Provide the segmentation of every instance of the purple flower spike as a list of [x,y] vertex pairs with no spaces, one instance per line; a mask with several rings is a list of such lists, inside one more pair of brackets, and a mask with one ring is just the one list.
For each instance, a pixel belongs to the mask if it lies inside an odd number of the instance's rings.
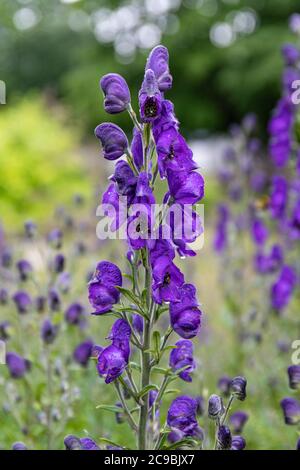
[[230,417],[229,421],[234,433],[238,433],[238,434],[242,432],[245,425],[248,420],[249,417],[248,414],[242,411],[236,411],[238,412],[234,412]]
[[177,334],[183,338],[188,339],[195,337],[198,333],[200,328],[201,320],[201,312],[199,308],[198,309],[199,304],[196,298],[196,288],[191,284],[185,284],[179,291],[180,298],[179,302],[172,302],[170,305],[170,314],[171,324],[174,330]]
[[217,443],[218,449],[223,450],[228,450],[231,448],[232,442],[232,438],[230,430],[227,425],[221,425],[218,430],[217,437]]
[[293,365],[288,368],[289,385],[291,389],[298,390],[300,389],[300,365]]
[[100,86],[104,94],[104,107],[106,112],[110,114],[116,114],[122,112],[126,110],[131,100],[130,93],[128,86],[124,78],[118,74],[114,73],[110,73],[102,77],[100,81]]
[[204,194],[204,182],[203,178],[198,172],[192,171],[189,173],[182,171],[175,172],[171,170],[167,170],[167,176],[169,187],[170,194],[176,203],[185,204],[195,204],[203,198]]
[[277,175],[273,177],[272,183],[272,187],[270,199],[270,210],[272,217],[276,219],[280,218],[284,215],[287,203],[288,195],[288,184],[284,176]]
[[19,291],[14,294],[13,299],[18,311],[20,314],[24,314],[28,312],[32,304],[32,301],[29,295],[24,291]]
[[162,103],[162,96],[159,90],[158,85],[154,72],[150,69],[146,71],[143,83],[141,89],[139,93],[139,100],[140,114],[143,122],[151,122],[160,116]]
[[156,303],[160,304],[163,302],[175,302],[179,301],[180,297],[180,287],[182,287],[184,283],[184,277],[180,270],[175,265],[167,256],[162,256],[157,259],[153,268],[153,297]]
[[17,378],[22,378],[25,374],[30,368],[30,362],[19,355],[13,352],[8,352],[6,355],[6,363],[9,371],[12,378],[19,379]]
[[118,302],[120,297],[120,294],[116,286],[122,286],[122,277],[120,269],[114,264],[108,261],[103,261],[98,264],[95,273],[89,284],[89,300],[92,306],[96,310],[92,314],[99,315],[109,312],[114,304]]
[[121,375],[125,369],[127,365],[126,359],[122,350],[116,346],[112,345],[103,350],[100,354],[98,358],[97,368],[99,375],[105,377],[105,382],[108,384],[112,382]]
[[90,340],[86,340],[78,345],[75,349],[73,355],[74,360],[79,364],[84,367],[86,367],[92,354],[93,348],[93,342]]
[[125,134],[121,128],[115,124],[111,123],[102,123],[96,127],[95,131],[95,135],[100,141],[102,146],[104,158],[108,160],[115,160],[121,157],[126,153],[128,146],[128,142],[127,138]]
[[197,403],[195,399],[191,397],[183,395],[184,396],[180,396],[173,400],[167,414],[167,423],[169,427],[173,430],[178,431],[182,434],[182,437],[191,436],[200,438],[201,434],[202,434],[197,422],[196,416],[197,408]]
[[169,56],[167,48],[161,45],[157,45],[151,52],[147,60],[146,66],[146,70],[150,69],[154,72],[158,85],[160,91],[164,92],[172,87],[172,77],[169,71]]
[[196,366],[193,357],[193,343],[189,340],[180,340],[174,345],[177,347],[171,350],[169,364],[173,371],[176,372],[176,370],[180,369],[187,366],[186,369],[179,373],[179,377],[183,380],[187,382],[191,382],[192,378],[190,374],[194,371]]
[[244,450],[246,446],[246,442],[244,438],[241,436],[234,436],[233,435],[232,440],[231,450]]
[[282,400],[280,404],[283,411],[285,423],[288,425],[296,425],[300,423],[300,402],[294,398],[287,397]]

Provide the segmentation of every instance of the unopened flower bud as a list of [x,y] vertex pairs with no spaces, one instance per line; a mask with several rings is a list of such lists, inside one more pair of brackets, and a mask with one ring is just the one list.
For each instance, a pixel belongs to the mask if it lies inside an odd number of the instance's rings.
[[208,414],[209,418],[216,420],[222,416],[224,412],[224,408],[223,401],[221,397],[215,394],[214,394],[210,396],[208,404]]
[[217,445],[220,450],[227,450],[231,448],[232,442],[232,438],[231,433],[229,427],[225,425],[221,425],[219,428],[217,436]]
[[244,401],[247,395],[246,396],[246,391],[247,381],[244,377],[240,376],[236,376],[238,377],[233,378],[231,382],[231,392],[238,400],[243,401]]

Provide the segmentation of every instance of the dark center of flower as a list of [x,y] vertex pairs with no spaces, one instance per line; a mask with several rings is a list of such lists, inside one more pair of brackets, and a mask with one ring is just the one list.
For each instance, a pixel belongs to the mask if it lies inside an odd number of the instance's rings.
[[175,153],[173,144],[171,144],[169,148],[169,152],[167,158],[169,159],[173,159],[175,157]]
[[167,272],[164,277],[164,279],[163,284],[165,285],[169,285],[171,280],[171,278],[170,273]]
[[138,225],[136,227],[136,231],[139,233],[141,230],[141,226],[139,222]]
[[144,111],[145,115],[147,118],[151,118],[157,116],[158,109],[156,100],[152,97],[148,98],[145,105],[145,109]]

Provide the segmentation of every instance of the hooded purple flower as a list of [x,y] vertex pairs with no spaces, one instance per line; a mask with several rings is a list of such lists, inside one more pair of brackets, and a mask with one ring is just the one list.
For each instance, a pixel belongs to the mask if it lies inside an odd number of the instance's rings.
[[110,114],[116,114],[122,112],[127,109],[131,99],[129,89],[127,84],[124,78],[118,74],[114,73],[110,73],[102,77],[100,81],[100,86],[104,94],[104,107],[106,112]]
[[182,204],[195,204],[203,198],[204,194],[204,181],[202,176],[198,173],[194,171],[187,173],[183,171],[175,172],[171,170],[167,170],[167,176],[170,194],[174,201],[174,202]]
[[289,385],[291,389],[298,390],[300,389],[300,365],[293,365],[288,368]]
[[217,448],[220,450],[228,450],[231,448],[232,442],[232,438],[231,433],[229,427],[225,425],[221,425],[218,430],[217,437]]
[[65,449],[68,450],[82,450],[82,446],[80,440],[80,439],[73,435],[67,435],[64,439]]
[[95,443],[95,441],[90,438],[84,437],[86,438],[80,438],[80,442],[83,450],[100,450],[99,446]]
[[226,397],[230,395],[230,391],[231,381],[232,380],[229,376],[225,375],[219,378],[218,383],[217,385],[221,393]]
[[179,127],[179,122],[176,117],[174,110],[174,106],[172,102],[168,100],[163,100],[162,102],[161,113],[159,117],[154,121],[152,125],[153,135],[156,142],[157,142],[161,133],[167,131],[171,129],[178,131]]
[[247,381],[245,377],[241,376],[237,376],[232,379],[231,384],[231,394],[235,396],[238,400],[243,401],[245,400],[247,395],[246,393]]
[[21,378],[25,375],[26,372],[30,369],[31,365],[29,361],[21,356],[13,352],[8,352],[6,355],[6,364],[10,373],[11,377],[16,379]]
[[162,100],[162,96],[159,90],[158,85],[154,72],[149,68],[145,73],[145,74],[141,89],[139,93],[139,100],[140,114],[143,122],[151,122],[155,120],[159,116],[161,112]]
[[157,238],[149,241],[150,257],[150,259],[152,267],[154,267],[156,263],[157,259],[163,256],[167,256],[172,261],[175,257],[175,251],[173,247],[168,239],[163,239]]
[[183,380],[187,382],[191,382],[192,380],[191,373],[195,370],[196,366],[195,362],[193,358],[193,343],[189,340],[180,340],[174,345],[177,347],[171,350],[169,364],[173,371],[176,372],[177,370],[187,366],[181,373],[180,371],[179,377]]
[[16,265],[18,270],[20,279],[21,281],[25,281],[28,280],[28,279],[32,273],[33,270],[31,264],[26,260],[19,260]]
[[87,366],[93,350],[93,342],[90,340],[86,340],[78,345],[75,349],[73,353],[73,357],[75,361],[76,362],[82,366],[85,367]]
[[177,130],[173,127],[172,127],[160,133],[156,142],[156,146],[158,157],[158,166],[161,177],[166,176],[168,169],[175,171],[182,171],[189,172],[197,168],[197,165],[193,159],[193,155],[192,151],[188,146],[185,140]]
[[288,195],[288,184],[284,176],[277,175],[273,177],[272,186],[270,198],[270,204],[269,204],[272,217],[276,219],[280,218],[284,215],[287,203]]
[[261,219],[255,219],[252,224],[251,228],[253,241],[257,244],[255,245],[261,246],[265,243],[268,237],[268,230],[264,223]]
[[188,396],[183,395],[174,399],[170,406],[167,416],[167,423],[169,427],[173,430],[181,432],[183,437],[189,436],[196,437],[200,437],[200,429],[198,425],[196,417],[197,407],[197,403],[195,399]]
[[179,301],[180,297],[180,287],[182,287],[184,283],[184,277],[179,269],[172,261],[168,256],[162,256],[157,258],[152,270],[153,282],[153,297],[156,303],[160,304],[163,302],[175,302]]
[[135,195],[137,183],[137,179],[128,163],[122,160],[117,162],[113,176],[110,179],[116,183],[119,194],[128,198],[128,204],[131,204]]
[[217,420],[218,419],[223,415],[225,410],[222,398],[218,395],[214,394],[209,397],[208,404],[208,417],[213,420]]
[[236,411],[238,412],[234,412],[230,417],[229,421],[234,433],[240,433],[242,432],[245,425],[248,420],[249,417],[248,414],[242,411]]
[[59,254],[56,255],[53,262],[53,269],[55,273],[61,273],[64,271],[65,265],[65,259],[64,255],[59,253]]
[[141,315],[137,314],[133,314],[132,317],[132,325],[134,329],[138,334],[142,335],[144,327],[144,323],[143,318]]
[[276,272],[281,266],[283,262],[284,258],[283,250],[280,245],[273,245],[269,254],[265,254],[260,251],[256,254],[254,261],[255,268],[258,273],[263,274],[268,274]]
[[90,303],[95,310],[92,314],[99,315],[109,312],[114,304],[118,302],[120,297],[120,294],[116,286],[122,286],[122,277],[120,269],[114,264],[108,261],[101,261],[97,266],[93,277],[89,284],[89,299]]
[[201,310],[198,308],[199,304],[196,298],[196,288],[191,284],[184,284],[179,291],[179,302],[170,302],[170,318],[172,327],[177,334],[183,338],[188,339],[195,337],[199,332],[201,321]]
[[32,302],[31,298],[27,292],[23,291],[17,291],[13,296],[13,300],[16,306],[18,311],[20,314],[24,314],[28,312],[32,304]]
[[133,137],[131,145],[131,150],[133,157],[134,162],[137,168],[140,170],[143,165],[143,146],[142,135],[140,131],[138,131],[134,126],[133,133]]
[[113,345],[120,349],[123,353],[126,361],[128,362],[130,350],[129,343],[130,343],[131,331],[130,324],[129,326],[128,322],[122,319],[118,319],[114,323],[110,332],[107,339],[111,340]]
[[105,381],[107,384],[112,382],[121,375],[127,366],[127,362],[123,351],[119,347],[112,345],[103,350],[98,357],[97,368],[99,375],[105,377]]
[[235,450],[239,451],[240,450],[244,450],[246,446],[246,442],[244,438],[241,436],[234,436],[233,435],[232,440],[231,450]]
[[280,404],[283,411],[285,423],[288,425],[296,425],[300,423],[300,403],[297,399],[288,397],[282,400]]
[[59,329],[58,325],[54,325],[51,321],[50,319],[45,319],[41,327],[41,337],[44,342],[44,343],[49,344],[53,343],[58,333],[58,329]]
[[151,52],[147,60],[146,66],[146,70],[150,69],[154,72],[158,85],[160,91],[164,92],[172,87],[172,77],[169,71],[169,56],[167,48],[161,45],[157,45]]
[[77,325],[80,323],[85,311],[84,307],[79,303],[72,303],[67,309],[65,313],[65,320],[68,324],[73,325]]
[[112,221],[110,228],[113,232],[117,230],[125,223],[127,215],[127,202],[124,198],[119,195],[116,184],[113,182],[103,194],[102,201],[103,208],[104,210],[104,214],[109,217]]
[[280,274],[276,282],[272,285],[271,290],[271,295],[272,307],[276,310],[281,310],[287,306],[290,300],[294,290],[297,281],[297,277],[295,271],[291,266],[285,265],[282,269]]
[[100,141],[102,146],[104,158],[108,160],[114,160],[118,159],[123,156],[126,152],[128,147],[128,142],[127,138],[125,134],[121,128],[115,124],[111,123],[102,123],[96,127],[95,131],[95,135]]

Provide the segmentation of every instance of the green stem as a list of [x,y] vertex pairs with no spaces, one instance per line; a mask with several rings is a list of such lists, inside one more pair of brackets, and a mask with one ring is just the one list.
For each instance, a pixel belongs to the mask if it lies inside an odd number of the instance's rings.
[[118,381],[116,381],[114,382],[117,393],[122,404],[122,406],[127,417],[130,425],[135,432],[137,431],[137,426],[133,418],[125,400],[123,393],[121,389],[120,384]]

